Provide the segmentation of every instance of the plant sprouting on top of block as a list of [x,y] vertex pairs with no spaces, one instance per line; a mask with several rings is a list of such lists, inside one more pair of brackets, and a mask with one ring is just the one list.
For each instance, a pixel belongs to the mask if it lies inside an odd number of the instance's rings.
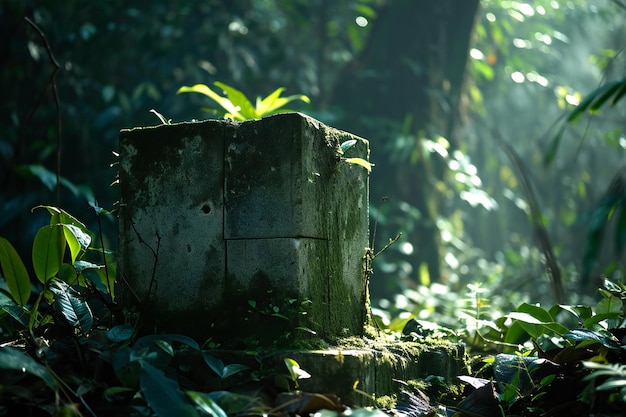
[[[225,96],[219,94],[205,84],[196,84],[190,87],[186,86],[181,87],[176,94],[193,92],[203,94],[210,98],[222,107],[224,111],[223,117],[229,119],[240,121],[255,119],[279,113],[290,112],[283,107],[293,101],[300,100],[306,103],[310,103],[310,99],[304,95],[293,95],[285,97],[280,97],[285,88],[281,87],[277,89],[264,98],[258,97],[256,99],[255,106],[240,90],[218,81],[213,84],[222,90]],[[211,112],[214,110],[205,108],[203,110]]]

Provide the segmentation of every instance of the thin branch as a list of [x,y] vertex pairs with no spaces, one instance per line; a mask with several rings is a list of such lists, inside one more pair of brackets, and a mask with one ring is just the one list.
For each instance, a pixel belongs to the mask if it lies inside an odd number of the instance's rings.
[[[56,75],[60,68],[60,66],[53,53],[50,45],[45,35],[35,22],[34,22],[28,17],[24,17],[24,19],[38,34],[42,40],[48,55],[50,61],[53,66],[53,70],[49,78],[48,85],[52,85],[52,91],[57,113],[57,132],[56,155],[56,193],[56,204],[60,206],[61,164],[61,115],[60,102],[56,80]],[[29,114],[28,120],[31,117],[38,105]]]

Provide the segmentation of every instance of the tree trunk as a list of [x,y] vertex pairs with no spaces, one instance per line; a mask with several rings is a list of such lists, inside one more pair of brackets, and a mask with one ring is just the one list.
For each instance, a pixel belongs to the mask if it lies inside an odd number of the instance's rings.
[[[446,137],[453,149],[459,144],[456,135],[460,120],[462,95],[470,42],[479,0],[446,0],[435,2],[419,2],[412,0],[388,1],[380,11],[363,52],[343,72],[335,89],[334,103],[350,112],[338,123],[339,127],[365,137],[371,141],[372,159],[376,166],[372,174],[372,203],[377,204],[377,199],[386,194],[395,202],[405,201],[420,211],[420,218],[405,238],[416,249],[411,259],[415,271],[425,263],[432,280],[445,280],[441,273],[441,248],[437,220],[440,203],[434,184],[443,178],[445,167],[421,148],[420,138],[434,139],[438,136]],[[394,235],[395,231],[385,230],[386,235],[381,235],[382,224],[377,233],[383,242]],[[400,135],[405,138],[412,138],[401,147]]]

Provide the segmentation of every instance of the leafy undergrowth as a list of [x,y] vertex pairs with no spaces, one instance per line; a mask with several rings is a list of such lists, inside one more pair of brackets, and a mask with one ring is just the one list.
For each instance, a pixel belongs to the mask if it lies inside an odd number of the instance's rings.
[[0,292],[0,415],[49,416],[242,416],[247,415],[336,417],[342,415],[379,416],[592,416],[622,416],[626,407],[626,286],[608,281],[599,292],[601,299],[594,307],[558,305],[548,309],[526,303],[501,318],[486,321],[479,310],[474,313],[477,326],[455,331],[412,319],[403,323],[401,331],[386,329],[382,332],[391,340],[419,341],[440,337],[467,344],[474,357],[472,375],[460,375],[458,381],[446,381],[439,375],[430,375],[421,381],[397,382],[404,390],[394,398],[378,398],[378,407],[350,408],[334,393],[300,393],[297,381],[311,376],[289,357],[279,366],[268,366],[268,352],[258,348],[245,363],[228,363],[210,340],[201,345],[187,336],[174,334],[137,334],[137,318],[120,310],[114,301],[112,278],[115,268],[106,249],[91,247],[96,237],[67,212],[53,207],[44,207],[51,215],[50,224],[41,228],[34,241],[32,259],[35,276],[32,280],[12,245],[0,237],[0,263],[4,280]]

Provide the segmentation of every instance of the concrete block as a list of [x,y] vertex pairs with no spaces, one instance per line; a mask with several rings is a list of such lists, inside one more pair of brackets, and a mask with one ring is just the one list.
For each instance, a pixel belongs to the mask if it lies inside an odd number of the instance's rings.
[[[261,326],[269,326],[268,341],[284,333],[290,326],[312,328],[321,338],[362,334],[365,317],[366,287],[362,258],[368,243],[368,173],[363,167],[346,163],[339,151],[341,142],[355,138],[356,142],[348,156],[369,159],[368,141],[326,126],[302,114],[289,113],[241,123],[220,120],[124,130],[120,134],[120,269],[126,284],[121,291],[126,305],[143,307],[145,318],[160,330],[185,332],[200,337],[226,336],[231,339],[244,339]],[[279,318],[282,325],[272,325]]]

